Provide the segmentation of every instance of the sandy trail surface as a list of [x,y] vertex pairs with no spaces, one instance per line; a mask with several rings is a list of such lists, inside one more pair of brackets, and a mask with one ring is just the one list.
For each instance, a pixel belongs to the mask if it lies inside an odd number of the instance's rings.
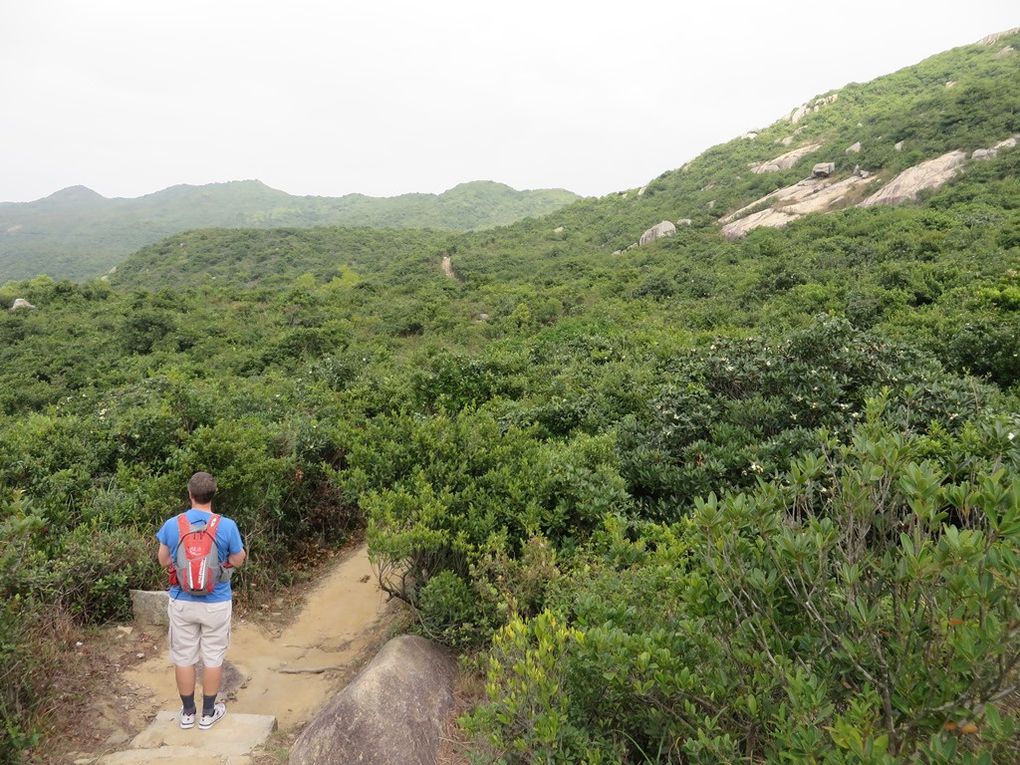
[[[368,559],[367,546],[363,544],[346,556],[327,573],[310,593],[295,620],[276,635],[250,621],[235,618],[227,660],[238,670],[240,687],[227,691],[228,712],[275,715],[281,730],[286,731],[305,724],[337,689],[338,682],[360,666],[385,629],[388,607]],[[159,655],[125,672],[124,679],[142,691],[150,694],[158,708],[177,711],[180,704],[169,659],[164,651]]]
[[453,269],[452,264],[451,256],[447,255],[442,257],[441,265],[444,275],[455,282],[460,280]]

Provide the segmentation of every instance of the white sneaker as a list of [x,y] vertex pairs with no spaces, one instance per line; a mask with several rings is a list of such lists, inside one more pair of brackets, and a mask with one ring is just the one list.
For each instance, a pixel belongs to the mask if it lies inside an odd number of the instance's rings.
[[213,713],[211,715],[203,714],[199,723],[199,728],[203,730],[207,730],[213,726],[218,721],[225,716],[226,712],[225,704],[221,702],[214,705]]
[[181,729],[189,729],[193,727],[195,723],[196,713],[185,714],[183,706],[179,714],[179,721]]

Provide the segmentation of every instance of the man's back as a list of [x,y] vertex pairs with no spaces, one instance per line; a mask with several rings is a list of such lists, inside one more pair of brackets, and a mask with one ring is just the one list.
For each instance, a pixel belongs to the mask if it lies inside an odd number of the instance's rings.
[[[220,564],[226,563],[230,555],[240,552],[243,548],[240,532],[236,523],[225,516],[221,516],[215,539]],[[197,596],[187,593],[178,585],[171,586],[169,595],[172,600],[212,603],[232,600],[231,584],[229,580],[217,583],[213,591],[207,595]],[[171,555],[175,557],[180,538],[176,515],[165,522],[156,536],[158,540],[169,548]],[[184,513],[189,523],[193,525],[208,522],[212,514],[208,511],[191,508]]]

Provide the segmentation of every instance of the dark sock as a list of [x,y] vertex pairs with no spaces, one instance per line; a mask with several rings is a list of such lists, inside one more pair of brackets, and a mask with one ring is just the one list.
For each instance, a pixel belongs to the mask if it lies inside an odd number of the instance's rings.
[[216,694],[211,695],[203,695],[203,715],[211,715],[213,714],[216,698]]
[[195,714],[196,710],[194,692],[188,695],[180,695],[183,707],[183,714]]

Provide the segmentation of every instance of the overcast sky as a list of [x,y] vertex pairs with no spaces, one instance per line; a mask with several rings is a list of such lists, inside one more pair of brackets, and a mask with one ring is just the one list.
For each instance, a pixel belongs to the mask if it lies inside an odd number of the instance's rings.
[[28,201],[79,183],[108,196],[136,196],[172,185],[254,178],[294,194],[437,192],[474,178],[498,180],[519,188],[565,187],[588,196],[637,186],[721,141],[770,122],[819,92],[880,75],[1020,23],[1020,8],[1011,0],[807,2],[606,2],[437,0],[408,2],[327,0],[0,0],[0,201]]

